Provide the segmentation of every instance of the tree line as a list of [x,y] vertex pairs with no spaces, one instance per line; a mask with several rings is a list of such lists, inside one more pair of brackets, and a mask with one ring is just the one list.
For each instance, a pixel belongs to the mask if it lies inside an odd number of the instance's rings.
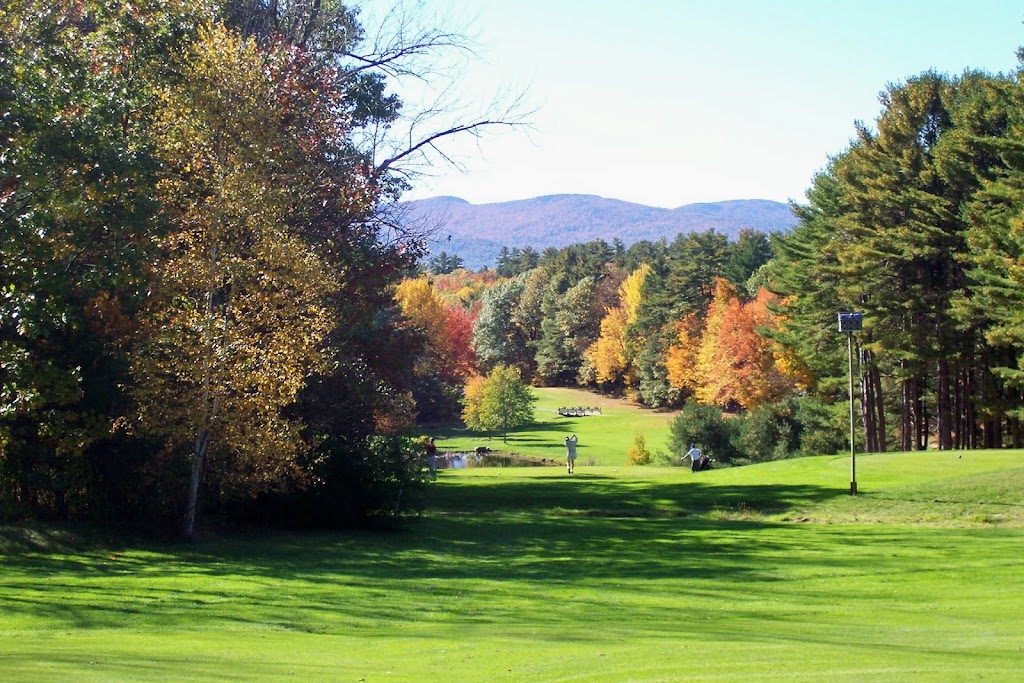
[[778,292],[785,297],[778,339],[793,351],[816,388],[827,392],[841,374],[820,343],[828,308],[864,311],[866,328],[857,338],[861,416],[868,450],[1020,446],[1024,353],[1021,322],[1021,129],[1024,91],[1019,77],[967,72],[955,78],[929,72],[888,88],[882,95],[883,111],[873,129],[858,125],[854,142],[815,178],[797,230],[783,242],[771,272]]
[[[599,241],[558,250],[503,249],[496,272],[502,277],[466,304],[475,316],[472,345],[479,371],[510,365],[535,384],[576,385],[630,396],[650,407],[682,407],[695,426],[689,433],[751,458],[806,451],[799,438],[819,449],[843,446],[848,349],[836,326],[839,311],[863,311],[864,331],[854,336],[860,424],[859,447],[871,451],[1020,446],[1024,380],[1024,325],[1020,316],[1022,293],[1022,189],[1024,90],[1019,74],[997,75],[969,71],[957,77],[928,72],[887,87],[881,95],[882,112],[872,126],[856,123],[852,143],[814,178],[805,203],[792,206],[801,221],[790,233],[770,236],[747,230],[734,243],[713,231],[628,247]],[[712,435],[712,413],[696,410],[703,405],[734,412],[759,424],[743,448],[739,434]]]

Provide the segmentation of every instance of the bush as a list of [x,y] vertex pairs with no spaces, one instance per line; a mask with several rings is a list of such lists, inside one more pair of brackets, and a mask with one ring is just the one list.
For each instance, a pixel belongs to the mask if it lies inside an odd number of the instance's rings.
[[629,463],[633,465],[648,465],[652,463],[653,459],[651,452],[646,446],[645,439],[642,433],[637,432],[635,436],[634,445],[627,449]]
[[798,449],[801,427],[796,419],[796,405],[794,400],[787,400],[778,403],[762,406],[751,411],[738,420],[738,431],[736,444],[745,459],[754,462],[783,459],[794,455]]
[[461,402],[463,394],[462,386],[449,384],[437,373],[428,370],[416,378],[412,391],[417,411],[417,423],[432,423],[457,420],[460,416],[462,406]]
[[744,459],[755,462],[793,457],[837,453],[846,445],[843,417],[837,415],[835,407],[811,397],[793,397],[777,403],[763,406],[753,410],[736,421],[738,429],[736,444]]
[[670,424],[670,450],[678,465],[678,460],[689,448],[691,444],[696,444],[707,455],[723,465],[735,460],[741,455],[732,443],[737,427],[733,424],[738,420],[725,418],[720,408],[689,403],[684,406],[679,414]]
[[269,492],[252,499],[235,499],[224,506],[225,515],[234,522],[301,529],[336,528],[394,525],[421,512],[426,500],[427,477],[423,469],[423,442],[408,437],[372,435],[362,439],[337,439],[328,443],[315,466],[316,483],[311,489],[287,493]]
[[659,456],[659,462],[679,466],[681,457],[693,443],[722,464],[765,461],[796,457],[838,453],[847,445],[844,416],[837,407],[812,397],[793,397],[780,402],[759,407],[741,415],[727,418],[719,407],[687,404],[670,425],[670,454]]
[[802,397],[796,400],[795,420],[801,428],[797,455],[806,456],[838,453],[846,448],[848,441],[846,415],[841,406],[833,406],[813,397]]

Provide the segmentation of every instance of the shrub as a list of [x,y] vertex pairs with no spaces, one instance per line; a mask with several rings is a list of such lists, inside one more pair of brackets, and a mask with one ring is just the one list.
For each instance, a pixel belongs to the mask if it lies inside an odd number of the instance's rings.
[[841,406],[830,405],[819,399],[810,397],[796,398],[795,420],[800,427],[798,455],[804,456],[839,453],[848,445],[847,429],[845,412]]
[[648,465],[652,463],[653,459],[652,455],[645,442],[645,438],[642,433],[637,432],[635,436],[634,443],[627,451],[629,463],[633,465]]
[[801,426],[796,419],[797,406],[794,400],[790,399],[781,402],[762,406],[750,411],[738,421],[738,431],[736,444],[745,459],[754,462],[783,459],[794,455],[798,449]]
[[677,461],[689,448],[690,444],[697,444],[705,454],[723,464],[736,460],[740,455],[733,443],[736,428],[734,424],[735,419],[726,419],[720,408],[689,403],[682,408],[680,413],[670,424],[670,450]]
[[846,443],[842,417],[835,408],[817,399],[808,397],[793,397],[780,402],[763,406],[753,410],[735,421],[738,431],[735,444],[744,459],[754,462],[781,459],[791,457],[836,453],[840,451]]

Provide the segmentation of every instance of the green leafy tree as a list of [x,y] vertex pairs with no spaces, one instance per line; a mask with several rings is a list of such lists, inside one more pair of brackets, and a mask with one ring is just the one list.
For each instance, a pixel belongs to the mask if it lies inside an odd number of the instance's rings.
[[501,365],[512,365],[522,368],[529,368],[531,364],[527,348],[527,342],[523,330],[516,322],[514,313],[523,294],[523,281],[517,278],[497,283],[483,295],[480,314],[474,327],[473,345],[480,367],[486,371]]
[[[755,272],[772,258],[773,253],[769,236],[762,232],[750,229],[742,229],[735,243],[731,243],[728,248],[728,259],[724,266],[722,275],[728,279],[739,288],[745,288],[748,281]],[[751,295],[756,294],[756,287]]]
[[[970,146],[976,149],[943,158],[944,170],[963,167],[964,158],[971,159],[984,154],[997,161],[987,173],[974,170],[973,175],[983,183],[967,208],[968,227],[965,236],[969,249],[960,257],[966,268],[967,286],[954,302],[954,311],[962,329],[972,333],[969,337],[984,342],[966,350],[974,360],[973,378],[984,396],[979,416],[985,423],[984,439],[975,445],[996,448],[1000,443],[1003,423],[1017,424],[1024,416],[1020,391],[1024,384],[1024,324],[1019,313],[1024,303],[1022,284],[1024,257],[1024,238],[1021,230],[1024,195],[1024,91],[1019,79],[1009,82],[989,79],[961,111],[954,112],[955,122],[966,117],[972,134],[960,136],[958,147]],[[1020,429],[1010,429],[1014,447],[1021,446]]]
[[22,512],[66,516],[104,510],[92,462],[110,459],[112,423],[123,415],[128,380],[123,352],[138,328],[136,314],[149,289],[154,242],[162,228],[152,196],[156,166],[148,136],[154,111],[155,83],[168,76],[167,55],[173,45],[186,40],[202,5],[173,2],[134,8],[117,3],[15,0],[0,7],[0,189],[0,479],[7,481],[0,497]]
[[[940,449],[974,444],[976,417],[985,413],[991,379],[984,367],[990,356],[978,333],[979,317],[954,318],[955,303],[970,298],[964,264],[969,249],[967,209],[982,183],[1005,171],[993,144],[1005,130],[1006,111],[992,93],[1003,88],[999,79],[969,72],[955,79],[927,72],[883,92],[883,110],[873,131],[862,125],[848,151],[834,159],[809,194],[810,206],[798,208],[803,224],[780,244],[781,267],[770,266],[776,277],[771,284],[783,295],[781,329],[800,350],[801,361],[816,377],[818,387],[840,397],[844,370],[840,344],[834,331],[836,310],[853,309],[865,312],[865,331],[858,336],[862,415],[867,450],[885,450],[889,421],[897,419],[901,449],[924,449],[933,433]],[[985,425],[985,432],[1000,432],[998,415]]]
[[464,266],[464,260],[457,255],[453,254],[449,255],[446,251],[441,251],[440,253],[430,258],[427,265],[428,270],[432,273],[436,275],[450,274]]
[[529,424],[534,420],[534,405],[537,399],[530,387],[522,381],[519,370],[511,366],[499,365],[490,372],[485,380],[472,391],[467,391],[463,417],[467,427],[475,431],[498,432],[502,434],[503,441],[507,441],[507,434],[510,429]]

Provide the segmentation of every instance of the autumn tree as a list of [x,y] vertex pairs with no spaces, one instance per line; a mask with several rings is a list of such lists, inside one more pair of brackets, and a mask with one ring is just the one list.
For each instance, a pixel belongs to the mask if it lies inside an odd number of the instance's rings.
[[413,327],[425,337],[424,353],[415,361],[415,378],[414,397],[417,403],[418,417],[422,422],[452,416],[458,405],[458,390],[475,370],[475,355],[471,347],[473,330],[474,316],[460,306],[446,305],[425,277],[407,279],[398,285],[395,296],[401,307],[403,315]]
[[670,385],[689,394],[693,394],[699,383],[699,379],[697,375],[697,355],[701,339],[701,328],[699,319],[695,313],[685,314],[684,319],[676,323],[677,336],[666,352],[665,363],[667,374],[666,378]]
[[298,141],[281,138],[282,119],[290,113],[277,108],[279,86],[268,78],[265,59],[255,44],[214,23],[202,28],[184,63],[182,84],[163,92],[157,139],[166,170],[158,187],[160,199],[174,227],[162,243],[166,257],[160,264],[160,285],[146,312],[147,333],[134,358],[139,429],[162,438],[168,454],[188,452],[190,474],[183,530],[186,536],[193,535],[199,488],[209,452],[225,458],[219,474],[242,490],[261,491],[304,477],[297,461],[305,446],[299,426],[283,414],[321,360],[320,345],[331,325],[322,298],[332,285],[321,262],[287,229],[285,183],[279,176],[283,155]]
[[427,343],[433,346],[436,353],[442,353],[447,346],[446,340],[442,336],[445,326],[445,307],[426,277],[405,279],[396,287],[395,297],[400,305],[403,315],[426,335]]
[[650,465],[653,459],[652,455],[646,444],[644,435],[638,431],[635,435],[633,445],[627,449],[627,457],[630,464],[635,465]]
[[618,290],[619,304],[607,310],[600,323],[600,332],[598,338],[586,351],[587,357],[595,369],[597,381],[604,384],[614,384],[619,383],[630,384],[629,363],[632,354],[627,344],[627,329],[636,321],[641,301],[644,282],[651,271],[650,266],[643,264],[624,279]]
[[509,430],[532,422],[534,418],[534,405],[537,399],[530,387],[523,382],[518,369],[509,366],[499,365],[492,370],[483,382],[471,382],[467,387],[463,413],[463,418],[468,428],[477,431],[492,431],[501,432],[503,441],[507,441],[507,434]]
[[730,317],[735,317],[741,307],[735,287],[723,278],[718,278],[715,283],[712,301],[709,307],[696,360],[699,383],[695,391],[697,401],[704,404],[726,407],[735,401],[734,391],[735,387],[732,376],[728,371],[734,358],[730,349],[721,343],[722,334]]
[[99,468],[116,459],[119,437],[111,433],[111,424],[125,413],[125,386],[130,384],[123,352],[138,328],[137,313],[149,287],[155,240],[164,228],[152,196],[157,166],[148,137],[155,109],[155,84],[169,75],[168,54],[173,46],[187,41],[204,9],[200,3],[171,2],[134,8],[118,3],[15,0],[0,7],[0,251],[0,484],[0,509],[60,516],[117,513],[116,505],[142,499],[100,480]]

